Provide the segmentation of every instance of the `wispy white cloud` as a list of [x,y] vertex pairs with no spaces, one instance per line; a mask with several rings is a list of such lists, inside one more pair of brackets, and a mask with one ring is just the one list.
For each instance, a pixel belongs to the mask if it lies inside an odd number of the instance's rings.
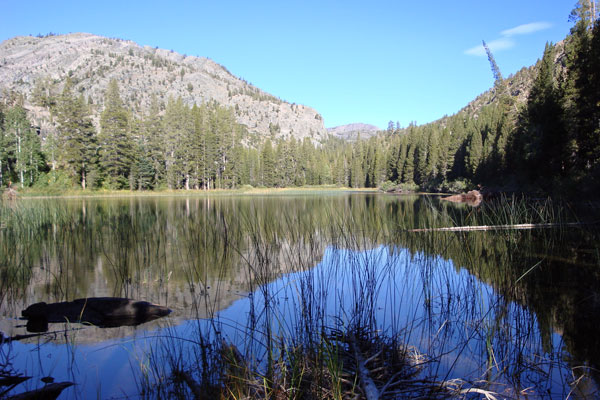
[[548,29],[553,25],[547,22],[535,22],[533,23],[523,24],[510,29],[505,30],[501,32],[501,35],[508,37],[516,35],[524,35],[529,34]]
[[[515,46],[516,42],[513,38],[514,36],[531,34],[543,30],[548,29],[553,25],[547,22],[532,22],[534,23],[523,24],[500,32],[501,37],[497,39],[486,43],[492,52],[509,49]],[[486,54],[483,44],[464,50],[464,54],[475,56],[485,56]]]
[[[511,48],[515,46],[515,42],[509,38],[500,38],[486,43],[489,49],[494,52]],[[485,56],[486,54],[483,44],[476,46],[471,48],[464,51],[464,54],[476,56]]]

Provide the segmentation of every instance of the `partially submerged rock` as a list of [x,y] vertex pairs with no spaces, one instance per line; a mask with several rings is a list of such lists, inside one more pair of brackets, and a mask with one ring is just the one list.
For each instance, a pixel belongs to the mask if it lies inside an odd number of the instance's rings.
[[476,190],[472,190],[464,194],[457,194],[442,198],[444,200],[454,202],[466,203],[472,206],[478,206],[481,202],[483,200],[483,196],[480,192]]
[[112,327],[137,325],[149,321],[168,315],[171,311],[169,308],[144,301],[138,301],[125,298],[104,297],[92,298],[77,299],[73,301],[48,304],[44,302],[34,304],[22,311],[22,316],[28,320],[27,329],[33,332],[43,332],[48,330],[47,324],[61,322],[76,322],[87,323],[101,327]]

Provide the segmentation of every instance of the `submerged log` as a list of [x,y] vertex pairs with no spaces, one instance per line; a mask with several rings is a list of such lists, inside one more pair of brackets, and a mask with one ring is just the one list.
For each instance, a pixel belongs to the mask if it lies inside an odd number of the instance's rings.
[[48,304],[44,302],[34,304],[22,311],[22,316],[28,320],[27,329],[31,332],[43,332],[47,330],[47,323],[74,322],[87,323],[101,327],[133,326],[165,316],[172,312],[169,308],[144,301],[140,301],[124,298],[103,297],[93,298],[78,299],[73,301]]

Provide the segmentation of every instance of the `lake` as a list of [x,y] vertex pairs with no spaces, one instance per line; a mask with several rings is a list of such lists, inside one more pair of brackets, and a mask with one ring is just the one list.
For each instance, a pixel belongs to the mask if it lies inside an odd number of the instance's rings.
[[[233,349],[246,366],[245,379],[291,377],[297,352],[317,348],[328,363],[339,362],[319,377],[347,373],[349,354],[364,353],[365,360],[388,369],[389,384],[397,374],[382,350],[369,352],[369,345],[401,352],[410,373],[400,380],[437,384],[435,396],[482,397],[485,391],[507,398],[590,398],[596,396],[600,379],[600,236],[597,224],[541,229],[440,232],[415,229],[478,225],[594,221],[599,209],[591,204],[582,210],[542,200],[504,199],[475,207],[441,201],[435,196],[403,196],[369,193],[321,192],[312,194],[233,196],[155,196],[96,198],[22,199],[15,203],[0,203],[0,329],[5,337],[23,336],[0,345],[0,374],[32,377],[11,389],[10,395],[45,386],[41,378],[50,377],[56,382],[74,382],[58,398],[157,398],[194,393],[194,384],[222,382],[219,367],[232,367],[222,349]],[[174,311],[167,317],[137,325],[105,328],[69,321],[49,324],[45,333],[30,332],[20,314],[28,305],[104,296],[125,297],[167,306]],[[371,366],[377,386],[393,398],[423,393],[424,387],[381,384],[384,375]]]

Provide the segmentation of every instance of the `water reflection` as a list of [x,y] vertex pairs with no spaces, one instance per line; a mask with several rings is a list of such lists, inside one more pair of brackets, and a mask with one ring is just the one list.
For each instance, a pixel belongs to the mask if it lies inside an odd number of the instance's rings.
[[[600,311],[598,231],[593,227],[564,230],[415,234],[407,229],[477,223],[488,224],[485,204],[475,210],[423,196],[333,195],[246,197],[167,197],[107,199],[26,200],[9,209],[0,207],[3,228],[0,232],[0,324],[7,337],[25,333],[22,321],[14,319],[30,303],[67,301],[75,298],[113,296],[140,299],[170,307],[174,312],[169,319],[172,329],[157,321],[134,328],[102,329],[96,327],[11,343],[11,354],[18,354],[15,370],[37,376],[52,375],[79,383],[64,394],[84,397],[100,391],[104,398],[114,383],[115,395],[136,392],[140,385],[134,378],[161,337],[193,337],[198,334],[199,318],[216,317],[223,335],[239,346],[256,346],[252,351],[261,352],[261,335],[249,341],[246,327],[250,318],[254,324],[266,324],[260,311],[267,301],[280,324],[272,328],[297,335],[326,320],[329,327],[359,313],[383,332],[394,332],[436,362],[429,364],[443,378],[487,379],[518,388],[534,387],[536,396],[559,396],[570,391],[574,370],[597,381],[600,328],[593,321]],[[50,330],[62,331],[70,327],[59,323]]]

